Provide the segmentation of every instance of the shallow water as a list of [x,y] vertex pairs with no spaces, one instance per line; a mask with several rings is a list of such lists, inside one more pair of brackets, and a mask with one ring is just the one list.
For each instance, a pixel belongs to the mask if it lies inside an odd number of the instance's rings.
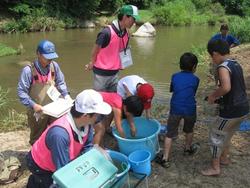
[[[11,104],[13,108],[19,111],[24,109],[18,100],[16,93],[16,88],[22,66],[17,63],[25,61],[33,61],[36,56],[36,47],[39,41],[43,39],[48,39],[52,41],[56,44],[56,50],[59,56],[57,60],[65,76],[66,83],[73,99],[82,89],[92,88],[92,72],[84,71],[84,65],[90,61],[91,50],[96,39],[96,35],[100,31],[100,27],[96,29],[83,29],[65,30],[50,32],[14,34],[0,34],[0,41],[12,47],[16,47],[21,43],[25,51],[22,55],[12,56],[0,57],[0,76],[1,74],[0,84],[2,87],[10,89],[9,96],[12,99]],[[121,71],[120,77],[130,74],[135,74],[139,75],[149,82],[154,86],[155,92],[154,100],[158,100],[162,103],[168,103],[171,95],[169,91],[169,84],[171,76],[174,72],[179,71],[178,59],[183,52],[191,51],[192,45],[206,45],[208,40],[217,28],[205,26],[197,27],[156,27],[157,35],[155,38],[141,38],[131,37],[132,54],[134,65],[125,70]],[[201,78],[205,77],[198,65],[197,73]]]

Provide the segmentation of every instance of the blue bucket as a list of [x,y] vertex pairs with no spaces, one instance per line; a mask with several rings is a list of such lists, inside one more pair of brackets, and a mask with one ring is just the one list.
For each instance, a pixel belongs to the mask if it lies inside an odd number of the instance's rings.
[[110,150],[107,150],[107,151],[110,156],[112,160],[114,165],[118,168],[118,173],[116,174],[116,178],[115,183],[111,186],[114,188],[118,188],[124,186],[128,180],[129,174],[128,176],[128,171],[129,171],[131,166],[128,160],[128,157],[125,155],[119,152],[114,151]]
[[150,152],[146,150],[138,150],[131,153],[128,158],[131,165],[131,168],[133,172],[140,174],[147,174],[145,175],[149,176],[151,172],[151,164],[150,160],[151,156]]
[[120,152],[128,156],[131,153],[137,150],[147,150],[151,153],[151,157],[150,160],[153,160],[158,152],[159,152],[160,148],[158,140],[158,136],[161,127],[159,122],[157,120],[153,119],[148,120],[148,119],[141,117],[135,117],[134,120],[135,126],[137,130],[136,136],[132,137],[130,133],[130,128],[128,122],[124,119],[122,122],[122,126],[125,133],[126,138],[124,138],[120,137],[118,132],[115,128],[112,130],[113,134],[117,141]]

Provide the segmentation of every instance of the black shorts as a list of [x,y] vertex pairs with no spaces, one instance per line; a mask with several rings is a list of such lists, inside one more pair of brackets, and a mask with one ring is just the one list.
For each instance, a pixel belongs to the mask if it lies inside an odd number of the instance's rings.
[[196,120],[196,115],[191,116],[183,115],[171,115],[170,113],[168,120],[168,124],[167,128],[168,130],[166,134],[166,137],[171,138],[177,137],[178,135],[178,129],[181,119],[184,119],[184,123],[183,132],[187,133],[191,133],[193,132],[193,128],[195,124]]

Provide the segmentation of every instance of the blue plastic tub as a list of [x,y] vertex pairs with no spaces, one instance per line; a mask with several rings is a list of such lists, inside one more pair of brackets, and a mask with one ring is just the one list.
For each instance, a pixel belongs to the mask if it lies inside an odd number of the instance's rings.
[[145,118],[141,117],[137,117],[133,119],[137,130],[136,136],[134,137],[131,136],[130,131],[129,125],[126,119],[122,121],[122,126],[124,130],[126,138],[123,138],[119,136],[119,134],[115,128],[112,130],[113,134],[117,141],[120,152],[128,156],[131,153],[137,150],[147,150],[151,153],[151,157],[150,160],[153,160],[158,152],[159,152],[160,148],[158,140],[158,136],[161,127],[159,122],[156,120],[149,120]]
[[114,188],[119,188],[125,186],[125,185],[128,181],[129,175],[128,176],[128,171],[129,171],[131,166],[126,155],[122,154],[122,153],[111,150],[107,150],[107,151],[110,156],[112,160],[114,165],[118,168],[118,173],[116,175],[116,180],[115,180],[113,185],[111,186]]
[[[151,173],[151,163],[150,159],[151,157],[151,153],[149,151],[145,150],[138,150],[131,153],[128,158],[129,160],[130,165],[131,163],[131,168],[134,173],[142,174],[146,174],[148,177]],[[136,176],[139,178],[140,178],[140,176]]]

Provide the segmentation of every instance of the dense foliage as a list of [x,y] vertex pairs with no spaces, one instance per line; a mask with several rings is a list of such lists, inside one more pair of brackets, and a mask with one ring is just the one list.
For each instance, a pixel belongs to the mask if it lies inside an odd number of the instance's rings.
[[[135,4],[140,10],[145,9],[148,11],[142,11],[142,22],[147,21],[152,21],[159,24],[179,26],[180,25],[193,25],[208,24],[213,25],[217,23],[228,21],[226,14],[235,14],[241,16],[250,16],[250,0],[43,0],[39,1],[35,0],[0,0],[0,31],[9,33],[16,32],[43,31],[54,30],[58,28],[71,28],[84,26],[83,25],[84,20],[88,20],[104,14],[109,16],[113,16],[121,5],[126,4]],[[5,18],[5,20],[1,22],[1,18]]]
[[198,0],[169,0],[162,5],[158,5],[154,6],[153,11],[155,18],[157,18],[157,22],[160,24],[168,25],[181,26],[179,25],[204,24],[208,24],[213,25],[217,23],[218,22],[225,22],[226,20],[225,13],[224,9],[221,4],[217,3],[212,3],[212,0],[206,0],[202,1]]
[[230,33],[237,37],[240,41],[241,43],[250,42],[250,17],[243,19],[239,17],[232,17],[230,20]]

